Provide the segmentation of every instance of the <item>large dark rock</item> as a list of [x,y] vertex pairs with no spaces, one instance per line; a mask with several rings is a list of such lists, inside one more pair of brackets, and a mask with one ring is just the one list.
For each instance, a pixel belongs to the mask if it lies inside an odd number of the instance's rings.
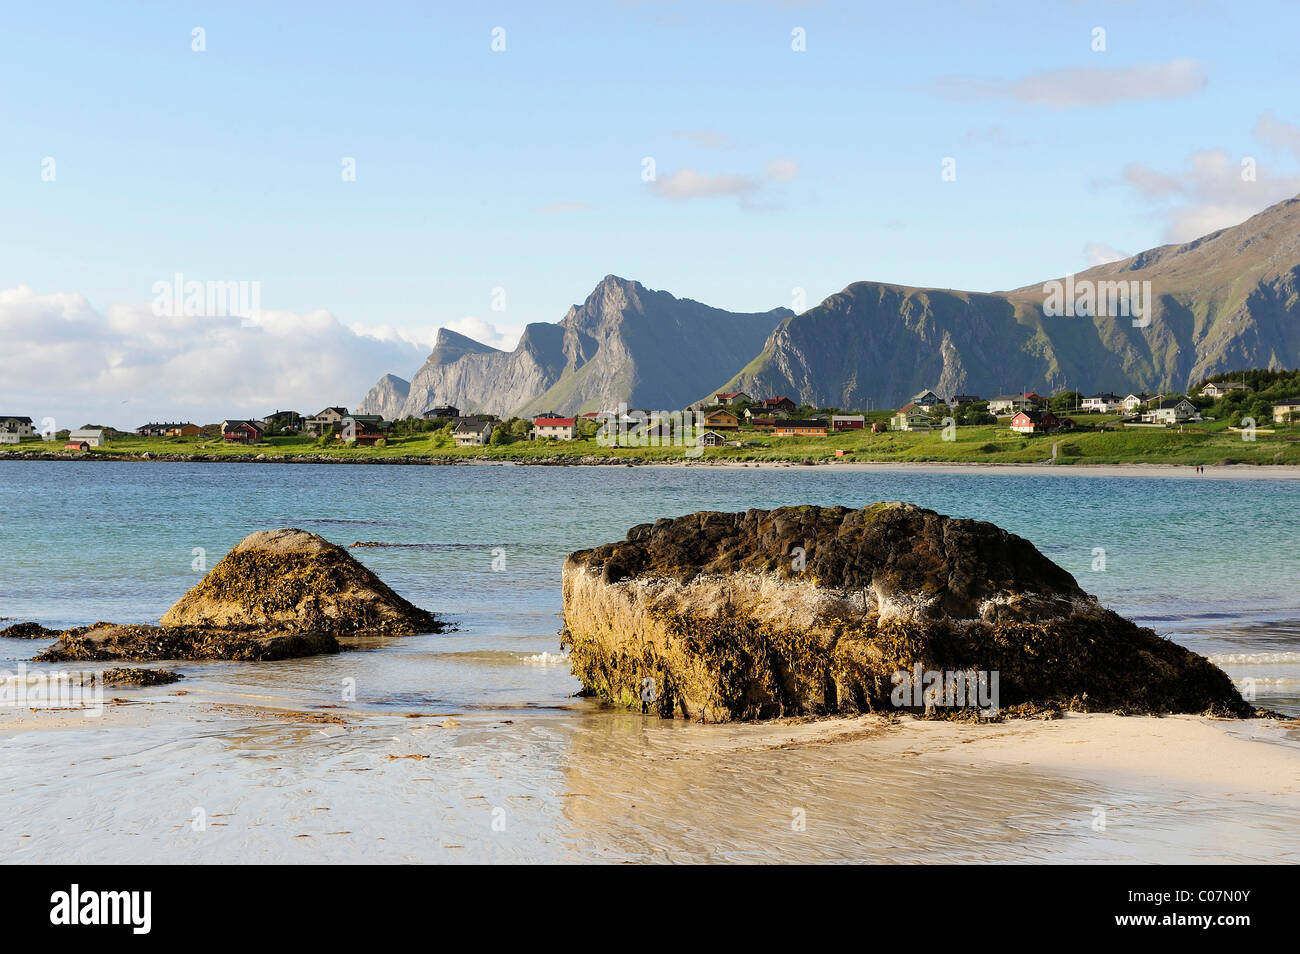
[[862,509],[803,507],[741,513],[701,513],[634,527],[626,540],[571,554],[564,563],[564,644],[585,690],[626,704],[708,721],[816,714],[927,710],[939,715],[968,714],[975,706],[927,705],[909,692],[898,702],[899,674],[978,672],[997,677],[997,709],[1015,714],[1050,708],[1097,711],[1252,714],[1226,675],[1203,658],[1107,610],[1032,544],[989,523],[949,518],[909,504],[884,502]]

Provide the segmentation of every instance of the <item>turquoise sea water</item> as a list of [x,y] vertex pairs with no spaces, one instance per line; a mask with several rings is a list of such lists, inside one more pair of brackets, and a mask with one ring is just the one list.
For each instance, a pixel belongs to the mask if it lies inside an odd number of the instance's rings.
[[[740,510],[794,504],[861,506],[879,500],[906,500],[955,516],[989,520],[1029,539],[1109,606],[1218,661],[1236,680],[1254,679],[1259,703],[1300,713],[1300,481],[1210,479],[1193,476],[1142,478],[850,471],[829,467],[753,468],[318,465],[0,462],[0,617],[63,626],[97,621],[153,621],[202,576],[194,561],[211,568],[246,533],[296,525],[344,546],[360,540],[403,545],[350,551],[405,597],[456,622],[456,634],[381,641],[362,654],[261,665],[221,663],[191,664],[186,669],[219,682],[266,684],[303,699],[334,697],[341,667],[370,689],[359,701],[376,707],[422,705],[543,707],[563,703],[577,686],[556,658],[561,564],[565,553],[622,537],[632,525],[698,510]],[[0,665],[31,658],[39,644],[0,639]]]

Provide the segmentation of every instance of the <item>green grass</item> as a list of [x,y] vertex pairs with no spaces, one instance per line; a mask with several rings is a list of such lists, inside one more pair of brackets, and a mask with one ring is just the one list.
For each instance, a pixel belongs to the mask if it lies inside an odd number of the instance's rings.
[[[774,461],[833,460],[837,449],[846,450],[846,460],[907,463],[1038,463],[1051,459],[1053,443],[1060,445],[1059,466],[1138,463],[1193,464],[1247,463],[1262,464],[1300,464],[1300,425],[1277,426],[1272,434],[1259,434],[1255,441],[1245,441],[1219,421],[1185,426],[1183,432],[1159,429],[1083,429],[1058,435],[1024,436],[1010,431],[1005,424],[957,428],[955,441],[943,441],[941,432],[846,432],[822,438],[777,438],[757,432],[743,430],[735,436],[762,446],[704,449],[703,460]],[[509,445],[459,448],[429,434],[390,439],[385,447],[317,446],[311,437],[279,437],[254,446],[229,445],[210,438],[126,438],[87,452],[86,456],[191,455],[233,457],[263,454],[269,458],[382,460],[402,457],[533,461],[550,458],[611,457],[630,460],[689,460],[681,447],[610,448],[600,446],[594,439],[568,442],[519,441]],[[34,440],[15,445],[0,445],[0,458],[16,451],[61,452],[63,443]],[[1113,428],[1113,419],[1080,415],[1085,428],[1104,421]]]

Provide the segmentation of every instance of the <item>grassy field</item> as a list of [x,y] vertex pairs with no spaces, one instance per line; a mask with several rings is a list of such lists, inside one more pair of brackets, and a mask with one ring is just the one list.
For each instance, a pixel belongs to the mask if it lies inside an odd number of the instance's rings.
[[[845,451],[846,460],[909,463],[1039,463],[1051,460],[1055,444],[1059,465],[1149,463],[1214,465],[1227,463],[1300,464],[1300,425],[1277,426],[1272,433],[1258,433],[1252,442],[1214,422],[1186,425],[1182,429],[1116,428],[1113,418],[1082,416],[1079,430],[1057,435],[1023,436],[1010,431],[1006,425],[957,427],[954,440],[944,440],[942,432],[845,432],[824,438],[777,438],[751,430],[729,435],[760,446],[707,448],[700,459],[744,461],[814,461],[835,459],[837,449]],[[316,459],[382,460],[398,458],[461,459],[532,462],[546,459],[605,458],[671,461],[688,460],[682,447],[602,447],[595,440],[522,442],[497,446],[458,448],[444,436],[421,435],[390,439],[384,447],[348,447],[335,443],[321,448],[309,437],[279,437],[254,446],[229,445],[210,438],[126,438],[87,452],[83,456],[164,456],[239,457],[258,456],[308,461]],[[61,443],[36,440],[0,447],[0,459],[16,452],[61,452]]]

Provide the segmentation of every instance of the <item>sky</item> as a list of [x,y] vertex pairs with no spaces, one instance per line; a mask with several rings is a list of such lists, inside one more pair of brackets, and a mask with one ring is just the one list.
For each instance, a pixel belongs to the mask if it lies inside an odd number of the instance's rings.
[[[412,376],[443,326],[508,349],[529,321],[558,321],[608,273],[731,311],[810,306],[857,280],[993,291],[1023,286],[1233,224],[1300,189],[1299,3],[1201,0],[1000,0],[877,2],[726,0],[517,3],[224,3],[10,4],[0,36],[0,217],[0,412],[129,428],[159,418],[203,421],[356,402],[383,372]],[[239,282],[257,294],[255,315],[201,314],[169,292],[184,283]]]

